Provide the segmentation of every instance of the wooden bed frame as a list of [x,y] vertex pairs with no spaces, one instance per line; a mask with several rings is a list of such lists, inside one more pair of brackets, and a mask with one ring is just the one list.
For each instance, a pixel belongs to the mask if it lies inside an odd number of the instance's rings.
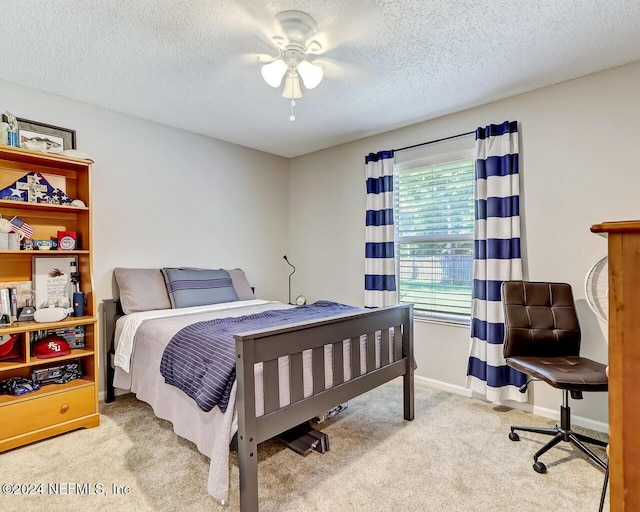
[[[258,444],[399,376],[403,376],[403,396],[404,418],[409,421],[414,419],[413,304],[400,305],[368,310],[278,327],[243,333],[235,336],[237,359],[236,365],[238,425],[237,441],[238,449],[240,504],[241,512],[258,512],[258,485],[257,450]],[[118,299],[104,300],[103,338],[106,351],[107,393],[106,403],[114,401],[113,370],[115,321],[122,315]],[[283,407],[279,406],[279,387],[278,360],[282,356],[289,356],[290,370],[289,381],[291,404]],[[344,381],[343,340],[351,339],[351,346],[359,346],[360,335],[366,335],[366,372],[361,374],[360,350],[352,350],[348,363],[351,369],[351,380]],[[254,364],[263,362],[264,400],[264,415],[255,417],[255,387]],[[312,350],[313,391],[311,396],[303,398],[303,358],[302,351]],[[325,389],[325,368],[324,345],[332,345],[333,387]],[[376,353],[375,338],[379,330],[382,352],[380,368],[375,368]],[[390,329],[394,329],[394,362],[389,361]]]

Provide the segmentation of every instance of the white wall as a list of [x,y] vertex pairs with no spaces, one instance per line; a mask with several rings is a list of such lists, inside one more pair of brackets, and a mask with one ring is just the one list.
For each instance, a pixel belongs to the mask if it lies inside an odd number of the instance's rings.
[[94,273],[97,301],[112,297],[112,269],[118,266],[132,267],[197,266],[212,268],[243,267],[258,296],[287,300],[286,264],[282,260],[288,241],[288,161],[283,158],[59,97],[40,92],[0,80],[0,111],[9,110],[17,116],[77,130],[78,150],[88,153],[95,160],[92,177]]
[[[474,130],[477,126],[517,119],[521,124],[523,243],[526,277],[532,280],[566,281],[573,286],[583,333],[582,355],[604,362],[607,358],[606,327],[598,321],[585,302],[584,278],[591,265],[606,252],[606,240],[589,232],[591,224],[612,220],[640,218],[640,172],[637,155],[640,115],[640,63],[635,63],[451,115],[293,159],[290,166],[290,259],[299,267],[294,279],[294,294],[305,293],[309,299],[327,298],[354,304],[363,303],[365,189],[364,182],[364,154],[400,147]],[[468,349],[468,329],[416,321],[415,338],[418,375],[453,386],[464,386]],[[595,421],[607,422],[607,398],[605,393],[595,393],[572,403],[574,416],[583,416]],[[535,407],[558,411],[561,393],[543,384],[536,384],[530,398]],[[429,152],[450,152],[453,144],[441,143],[430,147]],[[454,146],[473,144],[473,137],[455,141]],[[398,154],[398,159],[412,159],[411,151]]]

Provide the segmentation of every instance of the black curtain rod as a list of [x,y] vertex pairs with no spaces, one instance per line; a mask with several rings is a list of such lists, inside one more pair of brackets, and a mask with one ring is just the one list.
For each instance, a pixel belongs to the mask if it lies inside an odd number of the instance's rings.
[[475,131],[467,132],[447,137],[429,141],[409,146],[392,150],[395,152],[397,152],[415,148],[418,147],[435,143],[453,139],[469,135],[475,134]]

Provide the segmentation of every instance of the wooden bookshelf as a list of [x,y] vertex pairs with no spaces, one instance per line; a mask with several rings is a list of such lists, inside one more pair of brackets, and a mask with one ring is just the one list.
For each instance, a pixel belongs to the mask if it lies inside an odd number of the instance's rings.
[[[59,322],[15,322],[9,326],[0,327],[0,335],[18,335],[19,358],[0,361],[0,381],[13,377],[31,378],[31,371],[76,361],[80,363],[83,373],[82,377],[63,384],[44,383],[39,390],[21,395],[0,394],[0,452],[78,428],[99,426],[98,391],[99,360],[97,314],[93,283],[92,243],[91,161],[0,145],[0,190],[31,172],[38,172],[54,186],[63,182],[63,189],[70,198],[83,200],[84,206],[59,205],[24,201],[0,200],[0,213],[5,219],[17,215],[34,228],[34,239],[49,239],[56,236],[58,231],[77,231],[81,245],[79,249],[67,251],[13,250],[0,250],[0,288],[7,288],[2,283],[32,281],[32,257],[54,257],[76,256],[81,288],[86,297],[85,316],[67,318]],[[32,355],[31,346],[39,332],[84,326],[85,347],[73,349],[69,355],[40,359]]]
[[638,294],[640,287],[640,221],[608,222],[592,226],[591,231],[608,237],[608,288],[609,310],[608,326],[609,376],[609,457],[610,487],[610,512],[635,512],[640,510],[640,439],[637,434],[640,427],[640,394],[638,388],[637,376],[640,369],[640,300]]

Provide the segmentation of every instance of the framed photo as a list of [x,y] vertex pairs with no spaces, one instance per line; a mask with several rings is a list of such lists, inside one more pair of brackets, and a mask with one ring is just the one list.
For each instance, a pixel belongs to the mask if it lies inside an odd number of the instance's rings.
[[[64,150],[69,149],[76,149],[76,131],[39,122],[20,118],[16,118],[18,125],[18,140],[20,147],[54,153],[59,153]],[[7,122],[6,115],[3,114],[3,121]]]
[[57,257],[51,256],[34,256],[32,265],[33,273],[33,284],[35,296],[35,301],[34,306],[38,309],[51,305],[59,307],[70,307],[72,294],[71,272],[77,272],[77,256],[71,256]]

